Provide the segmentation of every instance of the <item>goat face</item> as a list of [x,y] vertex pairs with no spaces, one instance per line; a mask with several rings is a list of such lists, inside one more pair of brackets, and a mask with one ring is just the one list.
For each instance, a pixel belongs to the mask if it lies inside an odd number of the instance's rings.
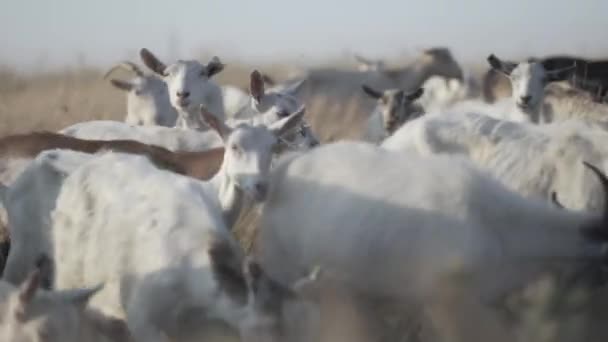
[[362,85],[363,91],[369,96],[378,100],[377,109],[381,114],[384,127],[387,133],[391,134],[404,123],[419,116],[422,112],[422,108],[413,104],[424,92],[423,87],[411,93],[406,93],[402,90],[398,89],[390,89],[383,92],[378,91],[366,85]]
[[224,66],[220,61],[218,57],[213,57],[209,63],[204,65],[197,61],[191,60],[186,61],[180,60],[168,66],[165,65],[146,49],[142,49],[140,54],[144,64],[156,73],[162,76],[167,86],[171,103],[176,110],[184,112],[197,112],[200,105],[205,104],[209,101],[209,97],[212,96],[211,91],[217,87],[211,80],[212,77],[223,70]]
[[570,68],[555,70],[546,70],[542,63],[534,60],[517,63],[503,61],[493,55],[489,55],[488,60],[492,68],[509,77],[511,82],[513,99],[518,107],[525,112],[536,112],[540,107],[544,99],[544,90],[546,85],[551,82],[562,81],[567,79],[574,72],[574,68]]
[[225,151],[222,169],[224,176],[238,188],[248,194],[257,201],[264,201],[268,191],[268,176],[274,150],[280,142],[279,138],[299,125],[305,112],[303,107],[289,116],[275,122],[268,126],[260,125],[255,127],[243,123],[232,129],[212,114],[201,108],[202,119],[223,138],[225,146]]

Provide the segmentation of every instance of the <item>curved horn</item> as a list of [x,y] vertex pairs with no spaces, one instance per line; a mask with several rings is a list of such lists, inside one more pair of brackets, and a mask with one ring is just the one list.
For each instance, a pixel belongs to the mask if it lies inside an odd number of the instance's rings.
[[104,74],[103,79],[107,79],[108,76],[113,72],[118,69],[122,69],[133,72],[134,73],[139,77],[143,77],[144,75],[143,71],[134,63],[129,61],[124,61],[120,63],[115,65]]
[[600,170],[595,166],[587,162],[583,161],[583,164],[588,168],[594,173],[595,173],[599,180],[602,186],[604,194],[604,202],[603,217],[608,220],[608,177]]

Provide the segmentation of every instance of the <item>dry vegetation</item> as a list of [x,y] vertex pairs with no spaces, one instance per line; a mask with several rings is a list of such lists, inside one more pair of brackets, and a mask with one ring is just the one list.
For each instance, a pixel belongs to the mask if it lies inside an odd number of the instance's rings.
[[[93,120],[123,120],[125,115],[125,95],[110,85],[102,76],[105,70],[97,69],[84,69],[55,71],[41,74],[26,75],[7,68],[0,69],[0,116],[2,120],[0,127],[0,135],[26,132],[34,130],[57,130],[80,121]],[[219,81],[223,84],[232,84],[246,87],[249,73],[252,69],[245,66],[232,65],[220,74]],[[274,76],[283,73],[281,67],[275,66],[269,66],[265,71]],[[131,77],[127,74],[117,74],[117,76]]]
[[[553,281],[542,280],[510,299],[500,310],[502,318],[511,323],[510,328],[500,327],[486,309],[462,295],[456,295],[455,287],[447,288],[444,301],[455,304],[441,309],[425,308],[426,312],[433,312],[437,325],[431,327],[429,322],[415,320],[409,315],[394,315],[368,305],[370,311],[365,313],[355,311],[348,302],[338,300],[340,292],[329,295],[324,302],[327,311],[323,317],[323,333],[328,341],[462,341],[583,342],[608,341],[608,328],[604,325],[608,317],[608,296],[605,289],[587,291],[558,288]],[[0,134],[4,135],[35,130],[57,130],[80,121],[102,119],[122,120],[124,116],[125,96],[102,79],[103,70],[90,69],[68,70],[32,75],[21,74],[9,69],[2,69],[0,73]],[[246,87],[251,66],[228,63],[229,67],[219,75],[219,83]],[[251,250],[254,232],[249,228],[256,222],[255,213],[247,213],[236,230],[247,250]],[[268,65],[259,69],[279,80],[286,79],[289,68],[279,65]],[[438,339],[438,335],[448,335],[450,339]],[[323,99],[319,99],[319,105],[323,105]]]

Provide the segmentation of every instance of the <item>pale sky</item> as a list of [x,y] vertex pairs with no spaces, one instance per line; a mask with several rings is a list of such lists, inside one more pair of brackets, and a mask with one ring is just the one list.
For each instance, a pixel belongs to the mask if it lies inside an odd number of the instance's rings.
[[196,1],[118,0],[0,0],[0,64],[47,67],[71,63],[83,58],[89,64],[100,66],[128,57],[133,58],[140,47],[147,47],[164,59],[175,57],[188,58],[199,56],[198,52],[205,51],[227,59],[238,57],[255,63],[277,60],[288,57],[304,63],[310,60],[336,56],[345,51],[354,51],[373,57],[394,57],[401,53],[436,45],[450,46],[457,57],[468,59],[483,58],[492,52],[500,54],[539,55],[550,53],[580,54],[596,57],[608,52],[605,47],[608,30],[608,0],[513,0],[507,1],[479,0],[420,0],[416,1],[398,0],[200,0]]

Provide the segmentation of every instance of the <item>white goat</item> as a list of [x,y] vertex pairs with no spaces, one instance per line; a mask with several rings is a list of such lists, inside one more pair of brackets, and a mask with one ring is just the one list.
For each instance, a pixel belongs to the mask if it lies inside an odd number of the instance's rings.
[[281,288],[265,277],[261,269],[254,264],[246,264],[245,275],[241,270],[242,252],[229,231],[239,212],[245,193],[262,202],[267,194],[267,177],[272,151],[281,133],[296,125],[302,116],[301,112],[280,120],[268,129],[264,127],[239,126],[233,130],[208,114],[204,118],[224,139],[227,146],[221,171],[209,182],[203,182],[156,169],[146,158],[115,154],[106,154],[87,163],[69,175],[65,181],[52,216],[52,229],[57,288],[68,288],[80,284],[104,282],[106,286],[92,302],[93,306],[119,317],[125,317],[135,340],[155,342],[168,341],[183,333],[183,321],[198,322],[219,319],[238,329],[245,341],[255,338],[266,341],[274,341],[283,298],[292,292],[289,287]]
[[[60,133],[82,139],[109,140],[126,139],[163,147],[172,151],[199,151],[223,146],[223,142],[216,133],[208,130],[204,127],[200,128],[202,124],[200,114],[196,121],[200,122],[199,129],[188,129],[161,127],[135,126],[113,121],[93,121],[78,123],[63,129]],[[266,92],[263,83],[263,76],[255,69],[251,74],[251,107],[243,108],[237,116],[243,118],[227,119],[227,125],[234,127],[240,124],[260,125],[259,124],[269,125],[297,111],[301,106],[301,102],[291,95],[302,83],[297,83],[291,88],[285,88],[283,92],[271,91]],[[292,145],[308,148],[318,144],[318,140],[308,125],[304,123],[298,128],[298,133],[287,137]]]
[[576,121],[568,121],[539,126],[538,125],[505,121],[474,113],[443,113],[424,116],[409,122],[396,131],[393,135],[383,142],[382,147],[392,150],[415,151],[422,155],[439,154],[457,154],[466,156],[477,165],[491,174],[511,189],[527,197],[546,200],[550,199],[552,192],[557,191],[567,207],[580,210],[599,210],[604,202],[604,195],[598,187],[595,177],[583,167],[582,161],[587,161],[605,170],[608,169],[608,133],[602,130],[590,128]]
[[381,142],[407,121],[424,114],[424,109],[414,102],[423,95],[424,89],[420,88],[414,92],[406,94],[403,90],[397,89],[390,89],[383,91],[379,91],[367,85],[363,85],[362,88],[367,95],[377,100],[376,107],[368,119],[363,139],[368,142],[377,143]]
[[243,119],[255,117],[262,113],[274,112],[279,117],[284,117],[289,111],[299,107],[302,103],[295,96],[306,79],[293,82],[289,84],[281,84],[267,89],[264,75],[255,69],[250,75],[250,85],[249,89],[250,93],[247,97],[247,104],[241,108],[238,112],[232,116],[236,119]]
[[453,111],[480,112],[490,116],[511,121],[524,122],[534,122],[538,123],[543,107],[545,92],[545,86],[552,82],[557,82],[566,80],[574,70],[573,68],[568,68],[556,70],[546,70],[540,62],[534,61],[529,61],[517,63],[507,62],[501,60],[493,54],[487,58],[490,65],[496,70],[509,77],[513,90],[511,99],[504,99],[493,104],[488,104],[480,100],[464,101],[456,104],[448,110]]
[[49,292],[40,290],[41,280],[45,277],[41,268],[31,272],[25,280],[17,287],[4,281],[0,280],[0,335],[4,341],[20,342],[130,342],[128,330],[124,321],[107,317],[96,311],[86,308],[91,298],[100,290],[99,286],[85,289],[54,291]]
[[136,64],[129,62],[122,62],[111,68],[104,76],[104,80],[115,70],[119,69],[124,69],[134,73],[136,77],[129,81],[125,81],[116,79],[110,79],[111,84],[118,89],[127,92],[127,115],[125,119],[125,123],[133,125],[145,125],[174,127],[177,119],[177,113],[171,104],[166,83],[161,79],[154,75],[146,75]]
[[[289,283],[301,271],[317,265],[348,288],[395,299],[422,301],[430,300],[454,276],[462,281],[479,299],[494,300],[530,280],[549,265],[587,260],[601,261],[603,254],[601,245],[608,237],[608,208],[604,207],[603,215],[573,212],[558,209],[546,202],[527,199],[510,191],[490,177],[480,172],[464,159],[445,156],[422,157],[417,154],[387,151],[366,143],[340,142],[322,146],[310,152],[286,160],[273,171],[270,191],[263,210],[257,242],[262,264],[272,278]],[[588,166],[600,177],[604,192],[608,195],[608,178],[592,166]]]
[[[70,173],[85,162],[92,159],[95,155],[65,150],[52,150],[40,154],[33,160],[8,188],[4,188],[2,199],[2,204],[6,211],[11,244],[3,275],[3,279],[13,284],[19,284],[24,281],[29,272],[35,269],[37,258],[41,255],[52,255],[50,231],[50,214],[53,209],[64,179]],[[52,279],[42,279],[43,287],[49,289]]]
[[[235,114],[245,107],[250,106],[250,96],[247,91],[235,86],[229,85],[223,85],[222,88],[223,101],[227,118],[233,118]],[[263,83],[266,87],[270,88],[275,86],[275,82],[268,76],[264,74],[260,74],[261,78],[263,79]]]
[[140,56],[145,65],[157,74],[162,77],[167,86],[171,103],[177,112],[177,121],[176,126],[184,128],[203,128],[198,115],[198,109],[202,105],[222,119],[225,117],[221,88],[211,79],[225,68],[218,57],[213,57],[210,62],[204,65],[197,61],[193,60],[179,60],[172,64],[167,66],[148,50],[144,48],[140,50]]
[[[34,259],[40,254],[48,254],[52,250],[49,244],[49,215],[55,204],[56,198],[66,176],[88,160],[94,159],[96,155],[66,150],[51,150],[39,154],[35,159],[31,160],[23,172],[19,174],[9,188],[3,191],[3,205],[8,214],[9,229],[12,243],[4,274],[5,279],[15,284],[21,282],[34,263]],[[283,127],[280,134],[293,134],[293,128],[298,126],[299,122],[304,114],[304,107],[290,116],[275,123],[269,127]],[[222,186],[223,199],[236,201],[234,206],[241,205],[240,191],[230,187]],[[231,165],[227,177],[221,167],[215,178],[226,177],[230,180],[242,176],[229,172],[238,172],[239,164]],[[255,130],[265,131],[269,126],[256,126]],[[215,125],[221,125],[223,129],[229,129],[224,123],[217,121]],[[251,126],[241,125],[234,129],[239,131]],[[235,152],[228,153],[231,148],[225,148],[224,153],[232,156]],[[230,226],[235,218],[230,216],[228,221]],[[252,163],[258,162],[265,163],[265,159],[261,161],[251,160]],[[225,155],[223,163],[230,163]],[[243,186],[242,182],[238,181],[236,185]],[[206,111],[202,115],[211,116]],[[244,169],[245,174],[251,171]]]

